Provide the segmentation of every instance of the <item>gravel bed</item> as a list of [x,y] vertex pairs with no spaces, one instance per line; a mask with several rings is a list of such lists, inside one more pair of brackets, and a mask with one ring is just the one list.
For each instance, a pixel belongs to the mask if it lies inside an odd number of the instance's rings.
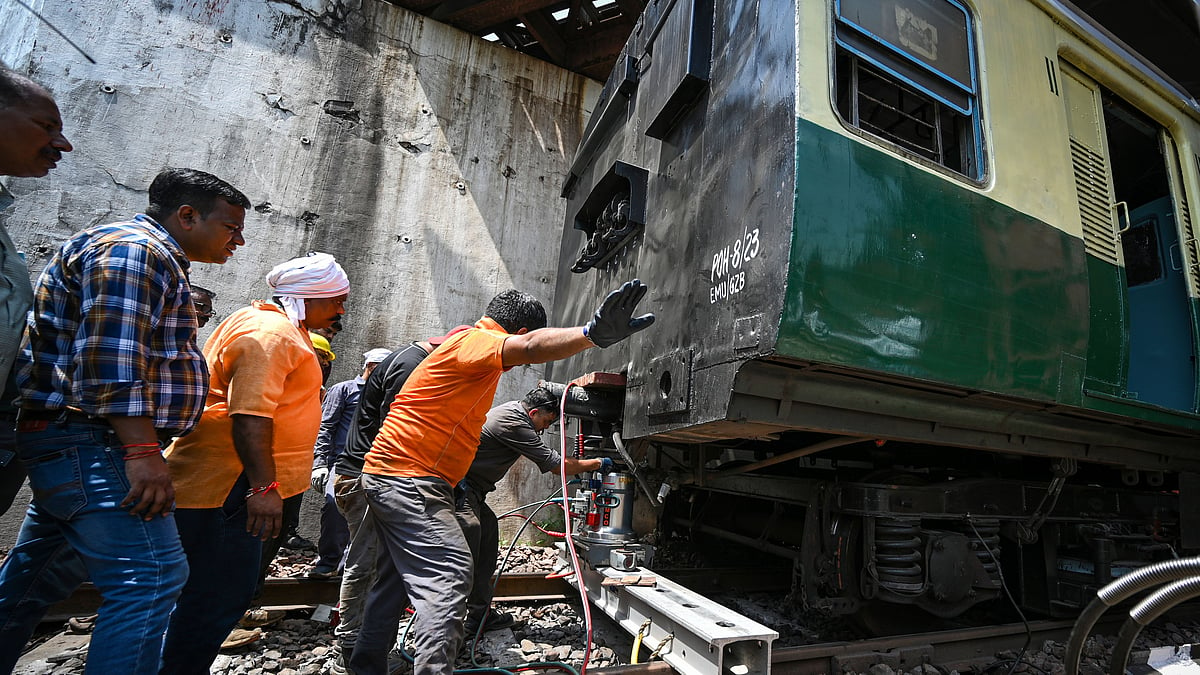
[[[583,664],[585,641],[583,613],[577,601],[556,603],[511,603],[501,606],[517,620],[512,628],[483,634],[475,648],[475,666],[515,666],[536,661],[563,661],[577,669]],[[309,619],[310,610],[290,610],[282,621],[261,628],[263,638],[240,649],[221,653],[211,671],[223,675],[314,675],[328,672],[338,656],[330,625]],[[795,604],[775,593],[731,593],[718,595],[713,599],[748,617],[778,630],[782,635],[775,645],[781,647],[835,640],[852,640],[859,637],[838,618],[797,609]],[[995,663],[979,672],[1002,675],[1010,672],[1057,675],[1065,673],[1062,662],[1065,644],[1049,641],[1031,646],[1014,668],[1015,650],[997,654]],[[632,639],[603,614],[593,609],[594,631],[588,669],[628,663]],[[1155,646],[1200,643],[1200,623],[1165,623],[1149,626],[1140,637],[1137,650]],[[85,651],[75,647],[13,671],[19,675],[71,675],[84,673]],[[563,568],[557,552],[553,548],[517,547],[508,559],[508,572],[551,572]],[[1095,635],[1086,645],[1080,673],[1092,675],[1107,673],[1108,659],[1116,637]],[[283,550],[271,566],[271,576],[302,577],[311,569],[314,553]],[[866,671],[867,675],[945,675],[956,672],[929,665],[901,672],[879,663]],[[46,634],[43,640],[63,635],[64,630]],[[471,667],[470,657],[464,657],[459,667]]]
[[[578,669],[583,665],[585,634],[583,614],[577,601],[573,603],[506,603],[500,607],[516,618],[514,627],[484,634],[476,646],[476,662],[482,666],[515,666],[537,661],[564,661]],[[289,610],[285,618],[272,625],[261,627],[262,638],[241,648],[222,652],[214,663],[211,672],[223,675],[312,675],[329,672],[338,655],[330,625],[310,619],[311,610]],[[631,640],[603,614],[594,610],[592,615],[595,626],[588,668],[597,668],[627,663]],[[76,675],[84,672],[87,651],[71,648],[42,660],[17,667],[16,675]],[[550,548],[516,547],[508,561],[507,570],[520,573],[553,572],[562,566],[556,551]],[[283,549],[271,565],[270,575],[276,577],[302,577],[311,569],[315,556],[310,552]],[[63,636],[67,630],[56,630],[39,637],[42,642]],[[460,667],[471,667],[470,658],[465,655]]]

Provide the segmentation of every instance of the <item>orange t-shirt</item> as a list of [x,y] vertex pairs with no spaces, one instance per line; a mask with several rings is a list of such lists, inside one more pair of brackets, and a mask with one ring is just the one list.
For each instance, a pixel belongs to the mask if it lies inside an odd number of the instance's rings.
[[464,477],[474,457],[487,413],[491,407],[503,368],[502,347],[509,335],[492,319],[484,317],[473,328],[456,334],[436,349],[416,368],[390,406],[389,412],[366,458],[363,473],[402,477],[440,477],[454,485]]
[[313,447],[320,424],[321,370],[306,332],[292,325],[286,315],[274,304],[258,301],[236,312],[223,321],[205,344],[204,353],[210,372],[210,386],[202,418],[193,432],[177,440],[167,451],[167,460],[175,487],[177,508],[213,508],[221,506],[244,468],[233,446],[231,414],[243,414],[274,419],[272,448],[279,491],[284,498],[303,492],[310,484]]

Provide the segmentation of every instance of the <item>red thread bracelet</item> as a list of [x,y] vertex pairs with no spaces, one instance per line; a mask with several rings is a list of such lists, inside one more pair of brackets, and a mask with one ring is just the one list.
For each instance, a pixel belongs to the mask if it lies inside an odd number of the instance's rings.
[[123,449],[139,447],[161,447],[161,443],[157,442],[136,443],[123,445],[121,446]]
[[155,443],[155,448],[147,450],[130,453],[126,453],[123,459],[126,461],[152,456],[157,456],[161,457],[161,449]]
[[279,484],[276,480],[267,485],[259,487],[253,487],[247,490],[245,497],[247,500],[252,497],[272,490],[276,490],[279,486]]

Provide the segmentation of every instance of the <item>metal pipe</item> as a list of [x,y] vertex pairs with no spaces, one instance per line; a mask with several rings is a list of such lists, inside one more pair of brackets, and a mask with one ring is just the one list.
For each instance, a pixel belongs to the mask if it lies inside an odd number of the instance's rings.
[[[565,414],[570,416],[591,419],[606,422],[615,422],[620,419],[623,409],[624,389],[590,389],[580,386],[572,386],[565,401]],[[568,385],[542,380],[538,384],[546,389],[557,399],[562,399],[564,391]]]
[[870,438],[852,437],[838,437],[819,442],[799,449],[746,465],[736,467],[715,473],[710,476],[716,478],[744,473],[835,448],[870,440]]
[[661,511],[662,502],[658,497],[656,493],[650,490],[650,488],[636,469],[636,464],[625,447],[619,431],[615,431],[612,436],[614,444],[619,453],[628,466],[629,471],[648,498],[650,503],[657,511]]
[[676,517],[673,522],[690,529],[748,546],[771,554],[790,559],[799,559],[801,555],[800,551],[790,548],[773,544],[757,539],[698,522],[686,518]]
[[1110,661],[1110,675],[1124,675],[1129,656],[1135,641],[1144,627],[1175,606],[1200,595],[1200,577],[1191,577],[1165,586],[1141,602],[1130,611],[1129,618],[1122,627]]
[[1084,609],[1071,632],[1064,659],[1065,671],[1066,675],[1078,675],[1084,644],[1092,628],[1106,610],[1139,592],[1160,584],[1200,575],[1200,558],[1188,558],[1161,562],[1126,574],[1099,590],[1096,597]]

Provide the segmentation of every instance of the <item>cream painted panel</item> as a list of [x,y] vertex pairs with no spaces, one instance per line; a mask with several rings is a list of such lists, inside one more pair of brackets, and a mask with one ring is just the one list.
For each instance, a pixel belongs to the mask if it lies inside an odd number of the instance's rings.
[[[986,177],[982,187],[949,176],[914,160],[902,159],[921,169],[966,189],[983,193],[999,202],[1077,236],[1082,236],[1075,200],[1064,107],[1049,78],[1048,65],[1056,62],[1058,31],[1046,15],[1028,2],[1012,0],[969,4],[975,26],[978,66],[982,91],[981,100]],[[832,86],[831,2],[799,2],[797,16],[797,114],[830,130],[886,152],[891,151],[847,129],[834,110]]]
[[1075,190],[1084,237],[1086,252],[1115,265],[1121,260],[1120,249],[1113,213],[1113,189],[1099,89],[1090,79],[1067,64],[1060,64],[1063,97],[1068,113],[1068,124]]

